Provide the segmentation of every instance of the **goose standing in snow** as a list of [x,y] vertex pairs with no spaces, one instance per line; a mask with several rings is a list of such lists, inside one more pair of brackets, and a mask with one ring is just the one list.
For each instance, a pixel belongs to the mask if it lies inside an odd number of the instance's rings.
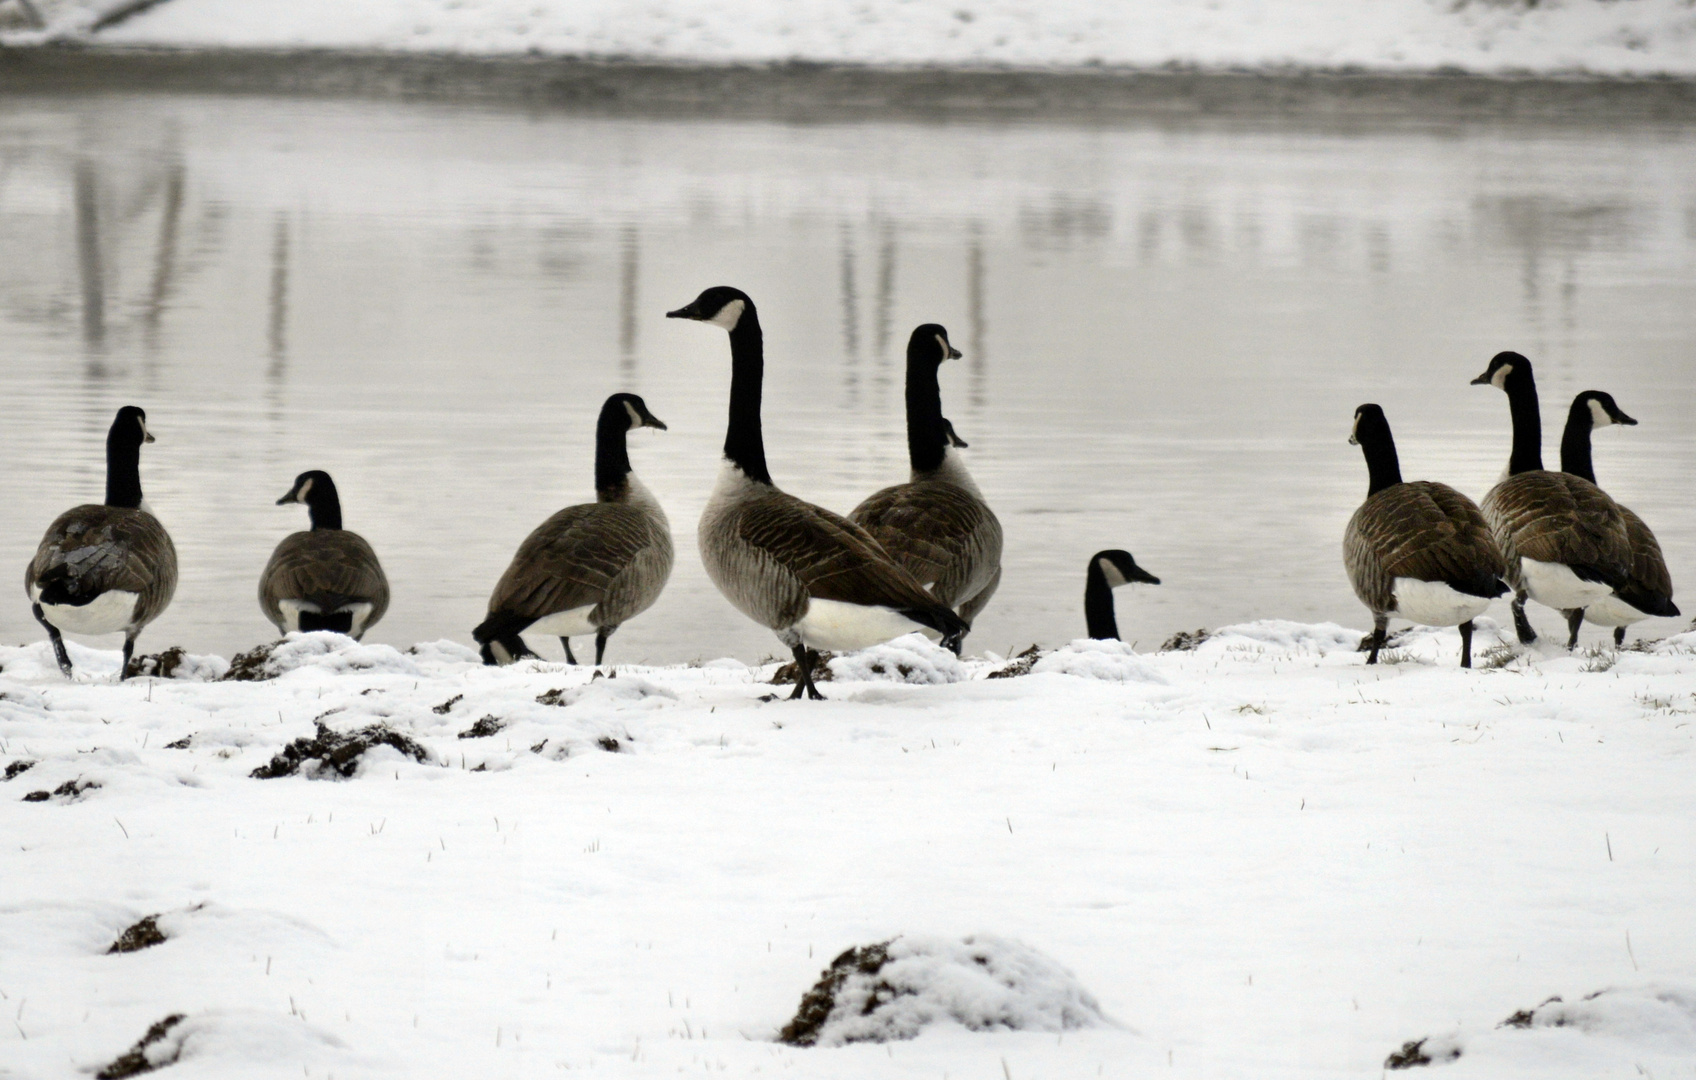
[[1343,548],[1345,566],[1354,592],[1373,614],[1374,630],[1368,664],[1376,663],[1391,615],[1428,626],[1458,626],[1461,638],[1461,668],[1471,667],[1472,620],[1486,610],[1493,599],[1507,592],[1505,559],[1479,507],[1451,486],[1429,481],[1403,482],[1392,432],[1380,406],[1366,403],[1356,409],[1350,443],[1361,446],[1369,471],[1369,495],[1346,525]]
[[1505,477],[1487,493],[1480,507],[1506,559],[1506,579],[1516,594],[1512,606],[1519,640],[1527,645],[1537,639],[1523,610],[1527,597],[1562,612],[1586,608],[1616,593],[1641,610],[1660,607],[1631,585],[1631,541],[1618,504],[1592,483],[1574,475],[1544,470],[1542,462],[1540,412],[1531,362],[1516,352],[1498,353],[1473,385],[1493,385],[1508,394],[1512,420],[1512,450]]
[[124,632],[122,679],[129,676],[135,641],[141,630],[166,610],[177,582],[177,558],[170,536],[144,503],[139,474],[140,445],[156,441],[147,428],[144,410],[128,405],[119,410],[107,435],[107,476],[105,504],[84,504],[67,511],[51,524],[27,570],[25,583],[35,618],[47,629],[60,668],[68,678],[73,670],[60,631],[93,635]]
[[303,472],[276,505],[303,504],[308,507],[310,530],[291,533],[278,544],[262,573],[259,585],[259,603],[264,614],[281,632],[327,630],[345,634],[357,640],[383,617],[390,599],[389,584],[373,549],[360,534],[343,529],[338,493],[332,478],[322,470]]
[[823,699],[810,677],[820,649],[851,652],[918,630],[939,633],[943,644],[957,653],[968,625],[890,558],[868,532],[851,521],[777,489],[766,466],[760,410],[763,378],[763,337],[754,303],[743,291],[716,286],[667,316],[709,323],[728,331],[733,359],[729,414],[721,473],[701,518],[698,535],[703,564],[715,585],[741,612],[770,629],[793,651],[799,674],[793,698]]
[[627,451],[627,433],[640,426],[666,430],[637,394],[615,393],[604,402],[597,424],[595,463],[596,502],[570,506],[552,515],[524,540],[490,597],[487,619],[473,631],[486,664],[502,664],[537,655],[520,638],[523,633],[559,636],[569,663],[576,664],[569,637],[594,633],[596,666],[602,663],[607,640],[622,623],[650,607],[662,592],[674,560],[668,520],[656,499],[633,473]]
[[959,358],[942,325],[925,324],[914,329],[907,347],[906,390],[907,433],[911,475],[909,482],[887,487],[866,498],[848,517],[867,530],[890,555],[939,601],[953,609],[970,626],[995,592],[1001,577],[1002,528],[959,457],[950,450],[967,446],[941,412],[938,369],[945,360]]
[[[1592,428],[1613,424],[1636,425],[1636,420],[1622,412],[1608,392],[1586,391],[1577,395],[1572,404],[1561,442],[1561,470],[1595,484],[1591,450]],[[1637,514],[1620,506],[1631,545],[1631,576],[1635,594],[1659,606],[1653,614],[1676,616],[1680,612],[1672,601],[1673,587],[1668,568],[1655,535]],[[1651,616],[1651,612],[1640,609],[1617,595],[1602,598],[1586,608],[1567,611],[1570,633],[1569,648],[1576,646],[1579,627],[1585,619],[1599,625],[1614,627],[1615,646],[1623,645],[1626,627]]]
[[1112,589],[1134,582],[1158,585],[1161,580],[1140,567],[1129,552],[1119,549],[1106,549],[1090,557],[1086,572],[1086,587],[1084,601],[1088,638],[1100,640],[1119,640]]

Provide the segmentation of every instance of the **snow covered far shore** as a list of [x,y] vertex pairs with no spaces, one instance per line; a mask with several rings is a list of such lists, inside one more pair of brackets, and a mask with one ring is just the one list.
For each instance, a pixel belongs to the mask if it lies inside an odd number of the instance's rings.
[[[1626,651],[1522,652],[1481,619],[1479,669],[1459,671],[1454,631],[1414,630],[1371,669],[1345,627],[1267,621],[1222,629],[1190,650],[1140,655],[1117,643],[1076,642],[1003,679],[998,658],[957,660],[916,637],[834,661],[825,703],[773,701],[772,669],[723,660],[692,667],[588,669],[533,662],[492,670],[447,641],[398,650],[323,634],[296,636],[247,668],[265,681],[206,681],[230,669],[224,657],[188,657],[180,678],[110,682],[118,656],[71,645],[80,678],[60,679],[45,643],[0,648],[0,1076],[83,1078],[132,1050],[183,1077],[769,1074],[813,1077],[1104,1076],[1313,1078],[1378,1075],[1389,1055],[1430,1058],[1443,1077],[1684,1076],[1696,1057],[1696,786],[1696,632]],[[798,1048],[773,1041],[833,956],[894,939],[922,943],[885,994],[916,993],[881,1030],[916,1039]],[[356,757],[340,739],[363,732],[381,741]],[[974,983],[974,962],[1018,977]]]
[[702,63],[807,61],[883,65],[1158,68],[1169,64],[1229,69],[1359,69],[1404,72],[1457,69],[1471,72],[1622,75],[1696,75],[1696,6],[1688,0],[1280,0],[1146,0],[1132,5],[1105,0],[865,0],[852,4],[818,0],[386,0],[170,0],[96,32],[103,18],[134,5],[133,0],[33,0],[49,26],[27,30],[18,14],[0,40],[21,44],[54,39],[196,48],[319,48],[496,55],[529,53]]

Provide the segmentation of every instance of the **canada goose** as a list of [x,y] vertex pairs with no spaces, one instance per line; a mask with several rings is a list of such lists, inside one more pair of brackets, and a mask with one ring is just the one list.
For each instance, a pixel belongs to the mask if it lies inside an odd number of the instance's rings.
[[1523,611],[1527,597],[1563,612],[1585,608],[1617,592],[1635,603],[1640,597],[1630,582],[1631,543],[1619,506],[1591,482],[1572,475],[1542,469],[1540,413],[1531,362],[1516,352],[1500,352],[1473,384],[1497,386],[1508,394],[1512,419],[1512,450],[1505,477],[1487,493],[1480,507],[1506,559],[1506,579],[1516,594],[1512,605],[1519,641],[1528,644],[1537,639]]
[[999,586],[1001,571],[1002,529],[961,460],[949,449],[967,446],[942,414],[937,370],[943,361],[960,357],[941,325],[927,323],[914,329],[907,347],[906,395],[907,429],[911,481],[887,487],[866,498],[848,517],[869,532],[899,565],[970,626]]
[[388,582],[373,550],[362,536],[342,528],[341,509],[335,483],[325,471],[313,470],[301,473],[277,505],[296,503],[307,505],[311,530],[292,533],[278,544],[262,573],[259,584],[259,603],[265,615],[281,632],[327,630],[358,638],[384,616],[390,597]]
[[640,426],[666,430],[637,394],[615,393],[604,402],[597,424],[595,463],[596,502],[570,506],[552,515],[524,540],[490,597],[487,619],[473,631],[486,664],[504,664],[535,655],[519,636],[524,633],[557,635],[571,664],[576,664],[569,637],[595,633],[595,665],[602,664],[607,639],[626,621],[650,607],[660,595],[672,569],[673,553],[668,521],[658,502],[632,471],[627,451],[627,433]]
[[62,514],[51,524],[26,572],[26,588],[35,618],[47,629],[60,669],[70,678],[72,667],[60,631],[82,634],[125,633],[120,680],[129,675],[136,636],[169,605],[177,580],[177,557],[169,534],[146,506],[139,481],[140,445],[156,441],[147,429],[145,411],[132,405],[120,408],[107,435],[107,476],[105,504],[82,504]]
[[1086,585],[1084,601],[1088,638],[1116,641],[1119,637],[1112,589],[1133,582],[1159,585],[1161,580],[1140,567],[1129,552],[1119,549],[1101,550],[1091,557],[1086,572]]
[[1472,620],[1508,590],[1502,579],[1506,571],[1504,557],[1479,507],[1456,489],[1434,481],[1403,482],[1392,432],[1380,406],[1366,403],[1356,409],[1350,443],[1361,446],[1369,471],[1369,495],[1346,525],[1343,548],[1345,566],[1354,592],[1374,615],[1374,633],[1367,664],[1376,663],[1391,615],[1431,627],[1458,625],[1461,638],[1461,667],[1471,667]]
[[[1636,425],[1637,421],[1623,412],[1607,392],[1585,391],[1574,397],[1561,444],[1562,471],[1595,483],[1591,452],[1591,429],[1611,424]],[[1654,534],[1642,519],[1628,508],[1620,506],[1631,545],[1631,576],[1636,592],[1647,599],[1661,601],[1662,605],[1654,614],[1674,617],[1680,613],[1672,601],[1673,588],[1666,562]],[[1568,648],[1575,646],[1579,627],[1585,619],[1600,625],[1613,626],[1616,646],[1623,644],[1626,626],[1649,617],[1651,612],[1639,609],[1617,595],[1602,598],[1586,608],[1567,612],[1571,636]]]
[[810,678],[818,649],[850,652],[917,630],[938,632],[944,645],[957,653],[968,625],[892,561],[871,535],[851,521],[777,489],[766,466],[760,411],[763,376],[763,338],[755,306],[743,291],[716,286],[667,316],[711,323],[729,332],[733,360],[728,422],[721,473],[701,518],[698,534],[701,555],[709,577],[731,603],[755,621],[772,629],[792,651],[800,672],[793,698],[823,699]]

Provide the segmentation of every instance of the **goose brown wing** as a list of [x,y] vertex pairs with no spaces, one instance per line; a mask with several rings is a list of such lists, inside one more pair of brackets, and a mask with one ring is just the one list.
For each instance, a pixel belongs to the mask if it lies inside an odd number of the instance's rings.
[[389,585],[375,553],[363,537],[351,531],[322,529],[292,533],[279,543],[261,576],[260,603],[269,619],[282,626],[279,600],[311,600],[327,612],[349,603],[371,603],[373,609],[363,625],[372,626],[385,614],[390,598]]
[[868,497],[850,515],[850,520],[864,528],[890,555],[938,600],[951,607],[980,594],[999,570],[1003,534],[998,520],[980,498],[954,484],[919,481],[885,488]]
[[558,612],[601,603],[618,579],[655,540],[648,520],[637,510],[622,503],[591,503],[567,507],[550,517],[524,540],[492,594],[488,611],[509,613],[528,622]]
[[1618,504],[1597,486],[1575,475],[1538,470],[1512,475],[1487,493],[1482,509],[1500,545],[1509,556],[1511,573],[1519,557],[1567,565],[1581,578],[1605,583],[1617,589],[1628,586],[1631,561],[1630,540]]
[[1493,598],[1506,590],[1500,579],[1506,569],[1503,557],[1479,508],[1458,491],[1437,482],[1417,481],[1389,487],[1369,497],[1351,519],[1345,537],[1345,560],[1358,596],[1375,610],[1388,610],[1394,579],[1402,577],[1446,584],[1462,593]]
[[26,572],[26,586],[62,591],[66,596],[85,603],[108,591],[132,592],[138,594],[134,626],[143,627],[164,611],[173,596],[177,578],[177,561],[173,542],[165,528],[151,513],[139,509],[86,504],[65,512],[51,524]]
[[1632,594],[1649,602],[1658,602],[1659,614],[1678,615],[1677,607],[1672,605],[1673,585],[1665,559],[1657,540],[1652,531],[1640,517],[1628,508],[1621,505],[1620,509],[1631,545],[1631,578]]

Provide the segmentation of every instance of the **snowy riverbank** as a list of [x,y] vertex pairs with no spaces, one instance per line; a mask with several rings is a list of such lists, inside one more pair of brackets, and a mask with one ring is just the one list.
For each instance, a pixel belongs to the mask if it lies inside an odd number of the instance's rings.
[[[617,667],[615,678],[542,662],[488,670],[451,642],[398,651],[316,634],[282,647],[259,682],[138,679],[112,685],[117,654],[71,647],[85,673],[65,684],[42,643],[0,649],[0,956],[0,1076],[73,1078],[114,1060],[167,1015],[185,1016],[159,1046],[182,1057],[167,1076],[657,1075],[678,1070],[819,1077],[1074,1076],[1338,1077],[1372,1075],[1408,1039],[1461,1048],[1444,1077],[1687,1076],[1696,1057],[1696,849],[1691,762],[1696,712],[1696,633],[1624,653],[1490,652],[1479,670],[1458,671],[1453,632],[1417,631],[1379,667],[1364,667],[1355,630],[1265,621],[1220,631],[1192,650],[1137,655],[1110,643],[1072,645],[1018,678],[988,679],[999,659],[957,661],[914,639],[837,661],[826,704],[766,701],[773,666]],[[974,934],[1018,940],[1070,971],[1108,1021],[1075,1030],[974,1033],[944,1021],[909,1042],[802,1050],[771,1041],[832,956],[893,937]],[[252,778],[294,740],[313,735],[315,719],[343,734],[381,724],[417,745],[368,751],[348,779]],[[136,953],[106,954],[121,932],[151,914],[168,940]],[[180,672],[205,678],[227,670],[224,659],[199,658]],[[1552,997],[1521,1029],[1497,1024]]]
[[791,61],[886,65],[1156,68],[1173,65],[1220,69],[1298,69],[1626,75],[1696,75],[1696,9],[1686,0],[1550,0],[1402,0],[1368,5],[1342,0],[1160,0],[1132,5],[1096,0],[1038,3],[1027,0],[960,0],[948,3],[878,0],[846,5],[818,0],[760,0],[729,5],[696,0],[360,0],[166,0],[107,27],[102,21],[136,6],[133,0],[33,0],[48,26],[28,30],[19,8],[2,40],[20,44],[51,40],[193,48],[309,48],[481,54],[545,54],[710,64]]

